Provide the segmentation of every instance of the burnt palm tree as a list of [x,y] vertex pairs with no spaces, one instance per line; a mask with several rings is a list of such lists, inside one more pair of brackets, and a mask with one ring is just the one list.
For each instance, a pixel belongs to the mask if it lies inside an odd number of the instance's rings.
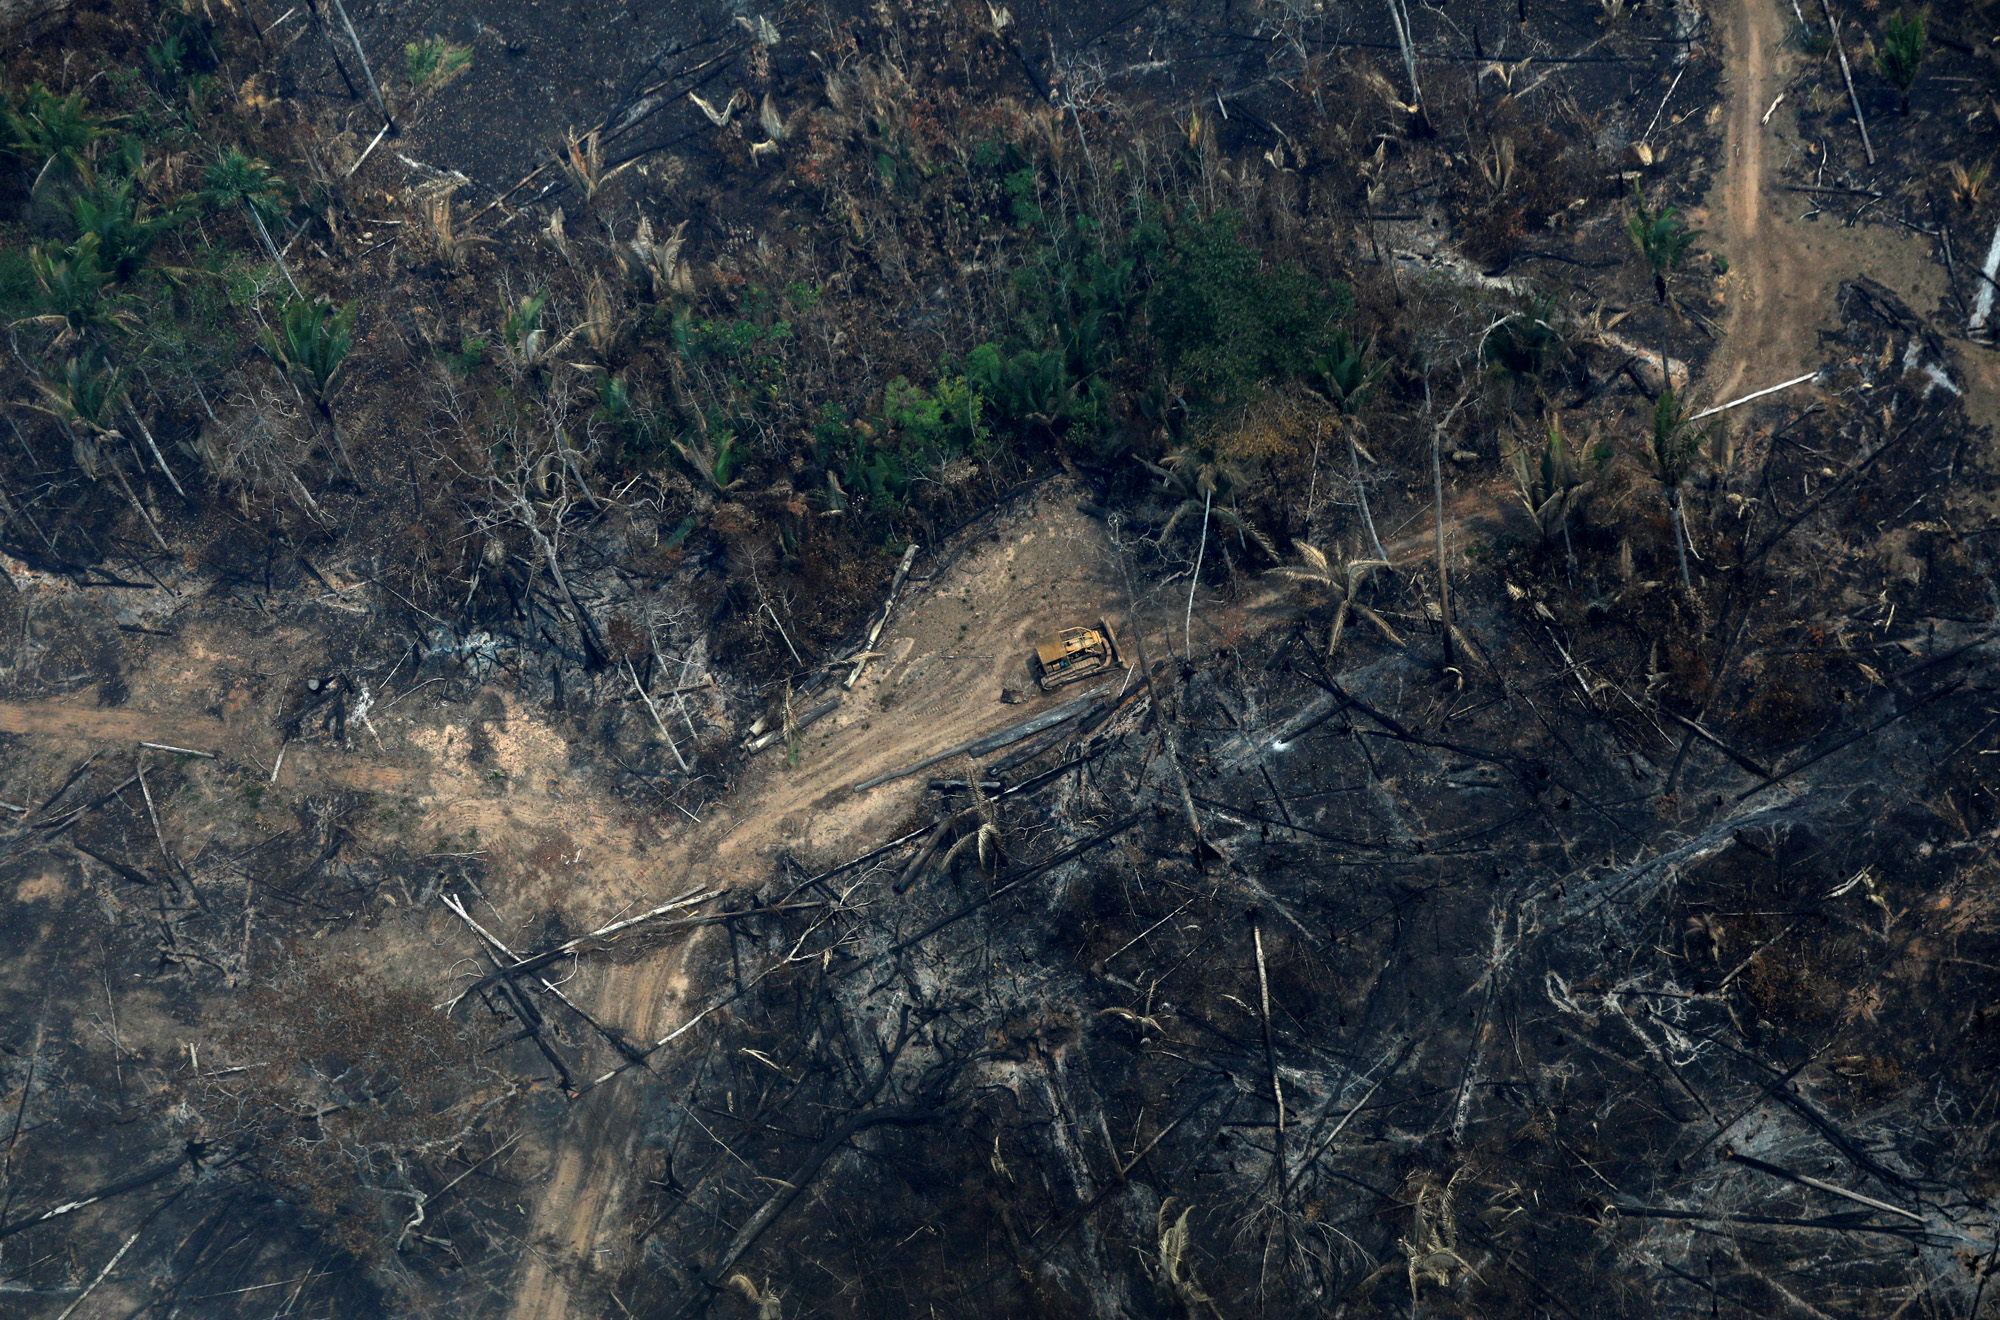
[[1268,570],[1273,576],[1325,592],[1336,601],[1335,616],[1330,630],[1327,652],[1329,658],[1335,653],[1343,635],[1350,613],[1358,614],[1371,623],[1394,645],[1404,646],[1403,640],[1379,613],[1358,599],[1360,591],[1373,573],[1391,566],[1383,559],[1343,558],[1337,565],[1324,551],[1308,543],[1299,542],[1294,544],[1301,558],[1301,564],[1281,566]]
[[1523,437],[1508,447],[1507,458],[1521,498],[1537,527],[1544,545],[1561,533],[1572,574],[1576,567],[1571,528],[1574,513],[1588,491],[1588,479],[1557,415],[1552,416],[1546,431],[1538,439]]

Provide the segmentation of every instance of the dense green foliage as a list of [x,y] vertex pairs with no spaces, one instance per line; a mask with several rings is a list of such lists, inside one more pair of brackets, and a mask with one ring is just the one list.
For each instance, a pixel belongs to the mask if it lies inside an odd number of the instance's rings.
[[1351,295],[1342,287],[1329,288],[1300,270],[1267,267],[1257,252],[1240,241],[1236,216],[1224,213],[1149,227],[1141,236],[1162,244],[1148,306],[1150,326],[1172,380],[1210,402],[1239,397],[1261,380],[1306,376],[1317,357],[1333,347],[1338,320],[1351,308]]
[[1921,9],[1909,14],[1899,7],[1898,11],[1884,20],[1883,41],[1877,60],[1879,70],[1901,95],[1903,109],[1907,114],[1910,104],[1910,92],[1919,76],[1927,54],[1928,28],[1926,12]]

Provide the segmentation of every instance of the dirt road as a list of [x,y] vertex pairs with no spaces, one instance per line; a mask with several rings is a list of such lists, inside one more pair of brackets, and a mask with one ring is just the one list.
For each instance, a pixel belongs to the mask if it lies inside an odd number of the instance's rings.
[[[1726,62],[1725,162],[1708,198],[1708,242],[1731,261],[1722,340],[1709,360],[1699,395],[1705,402],[1722,402],[1826,364],[1816,334],[1836,316],[1836,294],[1841,283],[1863,273],[1890,287],[1922,315],[1937,307],[1945,291],[1947,276],[1932,258],[1928,240],[1879,225],[1845,225],[1835,209],[1806,218],[1818,209],[1807,195],[1783,190],[1778,173],[1786,164],[1815,162],[1797,132],[1789,98],[1772,110],[1773,101],[1790,85],[1799,55],[1785,43],[1796,18],[1786,0],[1720,0],[1714,11]],[[1981,356],[1966,360],[1969,408],[1977,422],[1994,422],[2000,380]],[[1839,131],[1854,132],[1849,121]]]
[[[278,766],[274,684],[257,689],[216,674],[245,667],[267,641],[187,628],[134,674],[130,700],[106,709],[85,696],[56,701],[0,703],[0,733],[24,735],[33,755],[68,761],[79,745],[157,743],[207,752],[270,771],[282,797],[359,788],[408,805],[417,823],[403,842],[472,832],[486,867],[486,889],[504,925],[560,905],[579,923],[691,888],[761,884],[780,848],[804,857],[844,856],[886,836],[914,811],[922,777],[855,794],[854,783],[1016,721],[1060,699],[1036,693],[1026,666],[1033,637],[1052,626],[1123,616],[1123,588],[1101,525],[1076,511],[1080,493],[1060,478],[1005,511],[989,531],[932,577],[939,560],[926,555],[880,642],[880,654],[835,713],[809,728],[795,768],[776,748],[741,770],[734,786],[695,822],[669,807],[649,817],[581,789],[563,732],[508,692],[490,688],[468,705],[445,706],[412,687],[409,700],[375,708],[375,737],[351,728],[351,748],[292,744]],[[513,1291],[511,1315],[555,1319],[580,1314],[574,1295],[591,1272],[615,1270],[646,1078],[629,1073],[577,1102],[544,1150],[530,1239]],[[692,939],[625,964],[601,960],[579,972],[596,1013],[635,1039],[658,1039],[696,1010],[686,1002],[709,945]],[[258,653],[266,673],[284,674],[285,656]],[[1027,704],[1002,704],[1003,683],[1030,694]]]
[[[998,699],[1003,681],[1025,686],[1029,639],[1054,621],[1092,620],[1117,608],[1116,571],[1098,525],[1075,512],[1075,493],[1050,487],[1035,509],[1004,517],[997,536],[969,551],[938,580],[916,588],[883,635],[883,654],[834,715],[810,729],[798,766],[788,770],[779,752],[768,752],[699,826],[680,831],[652,857],[658,893],[705,885],[756,884],[767,876],[772,854],[780,846],[807,853],[849,850],[885,836],[912,809],[921,779],[853,795],[853,783],[1030,714],[1038,705],[1003,706]],[[614,1266],[633,1150],[644,1079],[626,1078],[587,1095],[572,1111],[549,1160],[537,1207],[534,1253],[524,1259],[510,1314],[520,1320],[573,1316],[570,1296],[581,1271]],[[701,945],[692,943],[631,965],[608,969],[598,994],[598,1011],[639,1038],[657,1039],[693,1010],[683,1001]]]

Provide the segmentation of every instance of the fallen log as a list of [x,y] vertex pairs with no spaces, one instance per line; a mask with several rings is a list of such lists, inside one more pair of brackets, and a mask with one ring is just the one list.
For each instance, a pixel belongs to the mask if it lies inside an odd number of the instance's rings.
[[156,883],[153,878],[133,867],[92,848],[72,836],[70,842],[77,851],[104,865],[126,881],[146,887],[154,887]]
[[1816,370],[1798,376],[1779,384],[1758,390],[1726,403],[1713,406],[1694,415],[1689,421],[1697,421],[1735,408],[1744,404],[1817,378],[1821,373]]
[[[573,938],[556,948],[534,956],[473,982],[441,1006],[448,1012],[468,995],[495,983],[532,972],[603,941],[616,934],[678,909],[697,905],[719,896],[723,890],[706,888],[692,891],[635,916],[611,923],[587,934]],[[697,918],[690,922],[675,922],[676,929],[686,925],[705,924],[711,919]]]
[[[840,705],[840,698],[833,697],[815,706],[797,717],[790,726],[793,731],[801,730],[834,711]],[[745,751],[753,755],[766,749],[783,739],[787,731],[782,727],[758,736],[745,745]]]
[[[558,985],[538,976],[536,980],[542,988],[575,1013],[619,1053],[630,1061],[643,1064],[646,1056],[620,1033],[599,1022],[594,1016],[570,999]],[[440,901],[458,916],[488,946],[497,963],[498,956],[503,955],[516,965],[525,960],[476,921],[465,908],[461,900],[448,893],[440,893]]]
[[1099,688],[1079,698],[992,734],[950,747],[912,764],[874,777],[853,786],[850,792],[859,793],[918,772],[956,756],[978,756],[1009,745],[1078,717],[1094,704],[1107,689]]
[[1754,1214],[1740,1214],[1614,1203],[1609,1206],[1620,1216],[1721,1223],[1781,1226],[1910,1237],[1916,1230],[1898,1225],[1885,1225],[1868,1222],[1866,1211],[1827,1215],[1809,1218]]
[[873,649],[892,612],[899,593],[904,584],[919,548],[918,544],[912,543],[906,550],[894,575],[880,614],[873,623],[850,673],[842,685],[844,689],[850,690],[854,687],[867,663],[875,654]]
[[1731,1150],[1725,1152],[1725,1158],[1771,1176],[1790,1181],[1834,1195],[1874,1209],[1899,1216],[1921,1225],[1926,1222],[1921,1215],[1895,1205],[1808,1175],[1798,1172]]
[[1868,163],[1871,167],[1877,162],[1852,77],[1850,65],[1840,38],[1840,23],[1834,14],[1829,0],[1822,0],[1822,6],[1825,12],[1834,46],[1856,119],[1857,125]]
[[61,1203],[37,1214],[0,1226],[0,1240],[53,1220],[65,1216],[121,1194],[149,1185],[169,1175],[189,1161],[187,1155],[180,1155],[171,1160],[110,1183],[73,1200]]
[[1079,716],[1075,730],[1061,725],[985,767],[985,773],[999,775],[1039,757],[1073,734],[1085,732],[1103,713],[1103,708],[1109,703],[1099,702]]
[[1782,185],[1782,190],[1817,195],[1836,195],[1859,196],[1879,200],[1886,195],[1873,190],[1857,188],[1813,185]]

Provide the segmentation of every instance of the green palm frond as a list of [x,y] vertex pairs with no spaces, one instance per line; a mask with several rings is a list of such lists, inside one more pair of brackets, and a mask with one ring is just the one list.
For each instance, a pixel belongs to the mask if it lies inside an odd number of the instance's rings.
[[123,390],[124,372],[107,362],[100,346],[92,345],[57,366],[44,368],[41,377],[34,382],[37,390],[48,403],[40,408],[71,425],[96,433],[112,432],[112,413]]
[[102,121],[86,112],[84,93],[77,90],[59,98],[39,80],[24,93],[18,103],[8,100],[0,104],[6,135],[5,149],[25,160],[39,163],[35,186],[38,191],[44,182],[58,173],[84,180],[90,178],[89,148],[105,132]]
[[1635,183],[1634,188],[1635,212],[1628,218],[1627,231],[1636,251],[1654,279],[1658,298],[1663,305],[1667,301],[1666,278],[1678,269],[1705,231],[1688,228],[1676,209],[1667,207],[1655,210],[1650,207]]
[[1344,325],[1331,331],[1328,350],[1314,359],[1312,367],[1326,391],[1328,398],[1341,413],[1352,416],[1366,404],[1390,364],[1386,361],[1368,364],[1376,345],[1373,338],[1358,346]]
[[204,175],[203,198],[218,208],[242,204],[248,205],[268,224],[277,222],[283,216],[288,194],[286,183],[268,164],[232,146],[211,163]]
[[1672,389],[1662,390],[1652,413],[1649,446],[1656,478],[1669,490],[1676,489],[1692,471],[1704,445],[1706,433],[1693,425],[1689,407],[1681,402]]
[[72,215],[81,233],[95,235],[98,241],[98,264],[117,283],[128,283],[143,269],[154,247],[183,217],[178,208],[155,212],[148,207],[143,186],[147,172],[141,143],[127,138],[126,148],[117,154],[124,168],[113,178],[108,170],[101,173],[94,188],[78,194],[72,201]]
[[357,307],[352,303],[337,307],[323,297],[310,300],[295,297],[287,300],[277,316],[277,328],[260,331],[259,341],[268,356],[324,405],[351,351],[353,328]]
[[1919,76],[1927,55],[1928,11],[1922,8],[1907,14],[1900,6],[1896,13],[1884,21],[1883,45],[1877,56],[1877,68],[1902,96],[1905,113],[1909,107],[1909,93]]
[[115,282],[112,272],[105,268],[100,233],[84,232],[74,244],[36,244],[29,249],[28,260],[46,314],[31,319],[61,327],[60,337],[64,342],[91,331],[107,332],[130,326],[131,316],[121,309],[127,298],[112,287]]

